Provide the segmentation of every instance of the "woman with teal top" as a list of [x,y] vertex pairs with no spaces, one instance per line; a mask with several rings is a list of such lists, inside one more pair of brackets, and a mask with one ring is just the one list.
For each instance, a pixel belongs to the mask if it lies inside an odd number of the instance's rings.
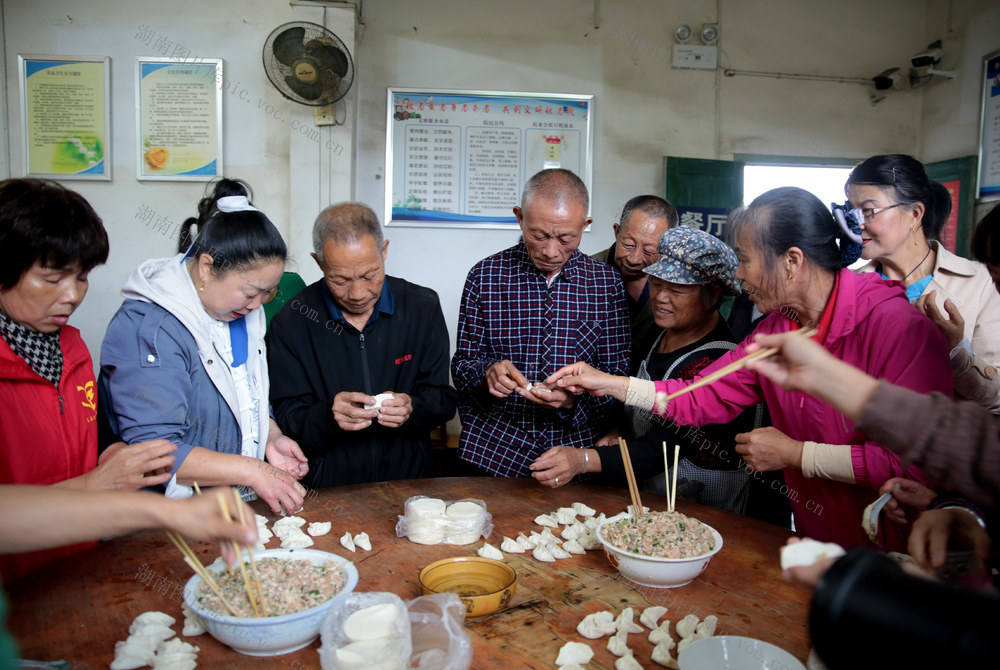
[[879,272],[884,279],[902,283],[911,302],[935,322],[945,335],[951,348],[955,396],[980,404],[1000,414],[1000,380],[997,368],[1000,364],[1000,297],[984,264],[957,256],[945,249],[938,239],[951,210],[951,195],[942,184],[929,180],[923,165],[911,156],[892,154],[871,157],[855,167],[848,179],[845,189],[856,219],[862,226],[863,258],[870,260],[859,272]]

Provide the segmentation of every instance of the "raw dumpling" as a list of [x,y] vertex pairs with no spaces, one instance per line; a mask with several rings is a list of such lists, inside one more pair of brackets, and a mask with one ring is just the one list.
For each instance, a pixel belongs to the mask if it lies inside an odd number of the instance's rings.
[[365,532],[363,532],[354,536],[353,541],[356,547],[360,548],[366,551],[371,551],[371,545],[369,535]]
[[399,614],[399,608],[395,603],[389,602],[374,605],[354,612],[344,621],[343,632],[346,637],[353,642],[383,638],[389,638],[393,632],[393,625]]
[[701,636],[702,638],[714,636],[717,626],[717,616],[713,615],[709,615],[700,623],[696,627],[696,634]]
[[595,515],[596,511],[592,508],[585,504],[580,502],[576,502],[572,504],[572,507],[576,513],[580,516],[585,517],[591,517]]
[[551,515],[546,515],[542,514],[535,518],[534,521],[536,524],[547,527],[556,528],[560,525]]
[[521,546],[518,542],[505,536],[500,546],[500,549],[505,552],[513,554],[520,554],[525,552],[525,548]]
[[110,670],[132,670],[149,665],[155,653],[155,648],[151,648],[141,643],[135,642],[131,639],[124,641],[120,641],[115,644],[115,656],[110,666]]
[[580,537],[580,535],[585,534],[588,530],[585,525],[579,522],[576,522],[567,526],[561,531],[560,536],[565,540],[574,540]]
[[618,632],[625,631],[625,635],[633,633],[640,633],[644,631],[641,625],[634,623],[634,612],[632,607],[626,607],[615,620],[616,627]]
[[576,642],[568,642],[560,648],[557,658],[555,662],[557,666],[563,666],[572,664],[576,664],[580,665],[588,663],[593,658],[594,652],[587,644]]
[[281,540],[281,548],[305,548],[311,546],[313,546],[314,542],[309,536],[297,529],[294,530],[287,533]]
[[835,543],[822,543],[808,538],[795,543],[786,545],[781,548],[780,562],[783,571],[793,567],[808,566],[825,557],[838,558],[845,553],[843,548]]
[[656,629],[660,618],[669,610],[665,607],[659,606],[652,606],[644,609],[640,617],[640,623],[644,625],[651,630]]
[[673,644],[671,640],[670,647],[662,643],[655,646],[652,651],[651,658],[654,662],[662,666],[676,670],[679,670],[678,661],[672,656],[671,651]]
[[156,670],[192,670],[197,666],[196,659],[199,648],[177,638],[160,644],[150,666]]
[[136,617],[131,624],[129,630],[130,634],[135,632],[139,629],[151,624],[157,624],[168,627],[173,625],[176,621],[175,618],[165,613],[157,611],[149,611],[141,614]]
[[577,542],[586,550],[593,550],[600,549],[602,545],[595,532],[590,531],[577,538]]
[[[516,541],[517,541],[520,546],[526,550],[534,549],[537,543],[537,540],[520,533]],[[535,535],[537,538],[537,533],[532,532],[532,535]]]
[[536,560],[544,562],[553,562],[556,560],[551,551],[550,548],[544,545],[540,545],[535,547],[532,552],[532,555]]
[[341,545],[350,551],[355,553],[355,545],[352,537],[350,532],[346,532],[340,539]]
[[315,522],[309,524],[307,531],[310,536],[317,537],[325,535],[330,532],[332,526],[332,522]]
[[206,629],[202,620],[199,615],[194,612],[185,604],[181,607],[184,615],[184,623],[182,635],[186,637],[197,636],[205,633]]
[[560,525],[570,525],[576,522],[577,513],[572,507],[564,507],[563,508],[559,508],[553,516]]
[[155,623],[143,625],[136,627],[134,623],[130,630],[130,639],[134,638],[146,640],[153,640],[151,645],[154,650],[158,643],[174,636],[175,634],[171,627]]
[[614,634],[617,629],[614,619],[613,613],[608,611],[602,611],[586,615],[577,626],[577,632],[582,636],[589,639],[598,639],[607,635]]
[[496,560],[503,560],[503,554],[495,547],[492,544],[484,542],[483,546],[478,549],[477,554],[481,557]]
[[658,627],[650,632],[648,638],[649,642],[655,645],[663,643],[669,646],[666,648],[673,648],[675,644],[672,639],[669,631],[671,620],[664,620]]
[[299,530],[307,522],[304,518],[293,516],[287,516],[275,521],[272,527],[274,534],[281,538],[282,538],[293,529]]
[[615,655],[620,657],[625,655],[631,653],[627,643],[627,632],[623,629],[619,629],[616,633],[609,638],[607,645],[608,651]]
[[539,542],[543,543],[548,545],[559,544],[560,542],[559,538],[553,533],[551,529],[545,528],[539,535]]
[[631,650],[629,652],[615,661],[615,670],[643,670],[642,666],[635,659]]
[[587,552],[580,543],[576,539],[571,539],[563,543],[562,548],[566,551],[572,554],[584,554]]
[[693,614],[689,614],[676,624],[675,631],[681,639],[691,637],[696,632],[696,628],[699,622],[699,618]]
[[582,666],[574,663],[575,664],[571,664],[560,666],[558,666],[559,670],[584,670]]
[[570,558],[573,555],[557,544],[553,544],[548,547],[553,557],[558,560]]

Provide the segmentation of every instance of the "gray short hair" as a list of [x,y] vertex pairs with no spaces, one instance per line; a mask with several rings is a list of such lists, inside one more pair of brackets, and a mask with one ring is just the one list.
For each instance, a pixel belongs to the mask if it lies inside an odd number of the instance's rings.
[[629,218],[634,211],[640,211],[652,218],[666,220],[670,229],[676,227],[679,219],[677,210],[670,202],[658,196],[652,195],[641,195],[632,198],[624,205],[619,221],[619,225],[624,228]]
[[348,243],[360,241],[363,237],[369,235],[373,237],[377,248],[381,249],[383,242],[382,227],[374,211],[365,204],[354,202],[346,202],[329,206],[318,215],[313,227],[313,241],[314,251],[318,260],[323,263],[323,246],[328,239],[332,239],[335,243]]
[[525,209],[529,201],[537,195],[541,194],[561,204],[571,201],[581,203],[586,214],[589,208],[589,197],[586,186],[579,176],[566,169],[557,168],[542,170],[531,177],[525,185],[521,197],[520,207]]

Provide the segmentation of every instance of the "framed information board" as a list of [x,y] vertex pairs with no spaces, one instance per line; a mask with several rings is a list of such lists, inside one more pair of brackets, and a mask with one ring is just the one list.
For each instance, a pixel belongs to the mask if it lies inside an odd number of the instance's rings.
[[207,181],[222,174],[222,59],[207,58],[188,63],[169,58],[136,57],[136,76],[137,178],[143,180]]
[[111,180],[109,57],[44,56],[18,55],[23,148],[23,166],[25,175],[58,179]]
[[978,197],[982,199],[993,199],[1000,198],[1000,49],[984,57],[982,77],[982,100],[980,138]]
[[534,173],[547,168],[564,168],[577,174],[590,189],[592,167],[593,95],[388,88],[387,109],[385,225],[403,226],[473,228],[510,228],[518,225],[511,209],[518,204],[523,185]]

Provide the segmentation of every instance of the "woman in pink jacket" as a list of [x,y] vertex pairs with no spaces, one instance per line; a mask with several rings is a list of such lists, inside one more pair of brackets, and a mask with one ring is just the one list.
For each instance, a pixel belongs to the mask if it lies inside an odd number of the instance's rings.
[[[860,256],[857,233],[835,219],[816,197],[802,189],[787,187],[769,191],[732,216],[731,233],[740,262],[736,275],[765,317],[754,332],[767,334],[816,327],[815,339],[837,358],[849,362],[878,378],[920,392],[938,391],[952,395],[952,378],[945,338],[930,320],[910,306],[901,288],[888,285],[872,275],[856,275],[845,268]],[[762,471],[783,470],[797,531],[811,537],[849,547],[870,543],[861,525],[863,509],[876,498],[883,481],[904,475],[931,484],[916,468],[903,469],[897,456],[853,429],[853,422],[827,403],[804,394],[789,392],[747,368],[664,404],[662,398],[691,382],[647,382],[609,375],[578,362],[555,373],[547,382],[600,395],[610,394],[629,405],[649,408],[684,425],[723,424],[751,405],[766,401],[774,426],[738,435],[735,448],[757,478]],[[906,551],[904,530],[883,521],[878,544],[889,551]],[[703,377],[745,355],[750,338],[702,372]]]

